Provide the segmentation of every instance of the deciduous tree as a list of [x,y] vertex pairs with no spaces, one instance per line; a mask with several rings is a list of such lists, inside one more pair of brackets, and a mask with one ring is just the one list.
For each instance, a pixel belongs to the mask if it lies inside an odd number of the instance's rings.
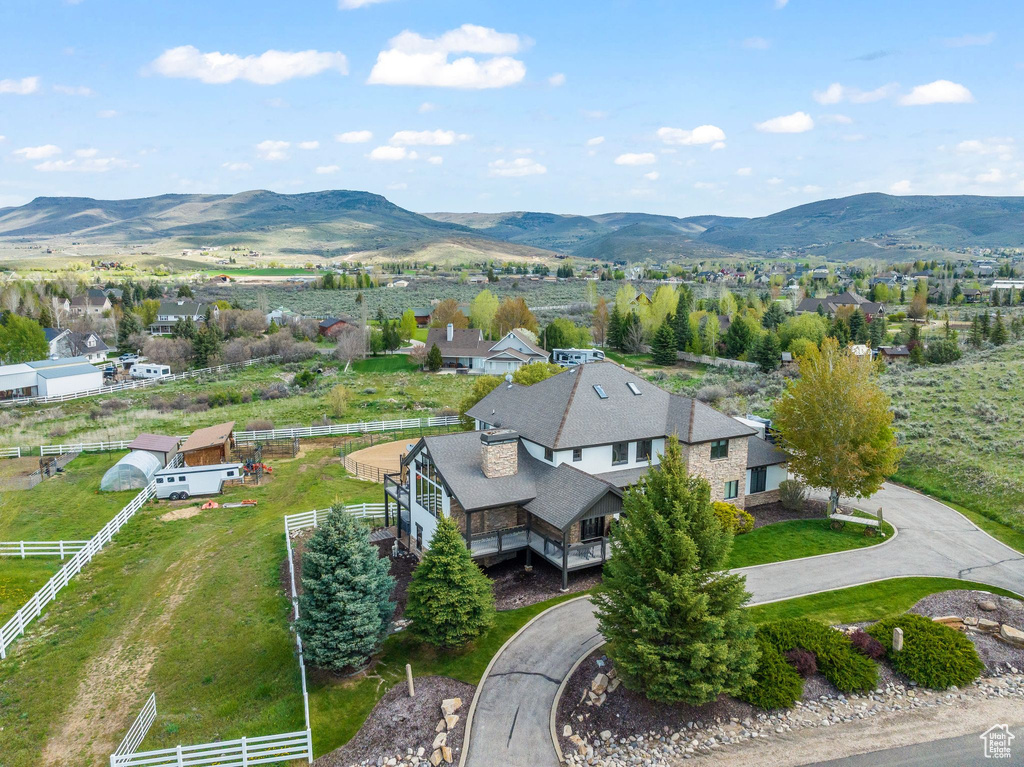
[[536,334],[540,332],[535,318],[522,297],[506,297],[499,306],[494,317],[494,321],[497,336],[503,336],[512,330],[519,328],[524,328]]
[[494,318],[499,305],[497,297],[489,290],[485,289],[478,293],[471,303],[470,308],[470,317],[473,327],[478,328],[483,331],[485,337],[489,337],[492,333]]
[[448,298],[441,301],[434,309],[431,315],[431,319],[430,326],[444,328],[449,324],[453,324],[455,329],[465,329],[469,327],[469,320],[459,307],[458,302],[452,298]]
[[31,361],[46,359],[49,352],[49,348],[44,331],[40,325],[32,319],[15,314],[8,314],[5,323],[0,328],[0,360],[7,364],[13,364]]

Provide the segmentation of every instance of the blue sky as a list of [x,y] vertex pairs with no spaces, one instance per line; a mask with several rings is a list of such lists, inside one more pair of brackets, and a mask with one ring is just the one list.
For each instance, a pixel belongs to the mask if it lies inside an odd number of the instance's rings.
[[115,198],[191,192],[229,193],[261,187],[287,193],[332,188],[369,190],[414,210],[598,212],[636,210],[684,216],[704,213],[759,215],[822,198],[863,192],[1021,194],[1024,170],[1017,153],[1024,57],[1015,39],[1024,17],[1022,2],[729,0],[714,3],[677,0],[440,1],[424,0],[204,0],[12,0],[0,6],[0,204],[19,205],[43,194]]

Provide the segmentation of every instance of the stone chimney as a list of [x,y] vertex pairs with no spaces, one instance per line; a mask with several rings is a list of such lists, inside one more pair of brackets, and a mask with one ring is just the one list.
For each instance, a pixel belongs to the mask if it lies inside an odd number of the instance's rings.
[[454,327],[453,323],[448,323],[446,330],[446,340],[451,343],[453,339]]
[[494,478],[512,476],[517,473],[518,445],[518,433],[510,429],[492,429],[481,432],[482,454],[482,468],[484,475],[488,478]]

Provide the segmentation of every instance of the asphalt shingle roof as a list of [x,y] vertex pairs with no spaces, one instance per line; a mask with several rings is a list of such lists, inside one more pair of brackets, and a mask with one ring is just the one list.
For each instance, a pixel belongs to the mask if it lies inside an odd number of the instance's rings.
[[788,461],[786,454],[770,443],[756,435],[748,438],[747,468],[754,468],[782,464]]

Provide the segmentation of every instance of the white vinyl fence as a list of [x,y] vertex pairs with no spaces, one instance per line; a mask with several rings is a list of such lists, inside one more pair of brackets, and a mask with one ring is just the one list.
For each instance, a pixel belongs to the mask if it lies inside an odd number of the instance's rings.
[[[249,443],[280,438],[304,438],[375,432],[390,432],[442,426],[457,426],[460,422],[459,416],[434,416],[432,417],[338,424],[328,426],[306,427],[259,431],[239,431],[234,434],[236,443]],[[66,444],[44,445],[39,447],[40,455],[58,455],[70,452],[103,452],[125,450],[132,440]],[[178,440],[184,440],[186,436],[178,436]],[[21,448],[6,448],[10,450],[21,450]]]
[[58,541],[0,541],[0,556],[17,556],[23,559],[29,556],[58,556],[63,560],[66,556],[77,552],[83,549],[88,545],[89,541],[71,541],[62,540]]
[[[285,527],[286,535],[290,536],[293,531],[310,527],[317,527],[319,522],[332,509],[326,508],[285,516]],[[384,517],[385,503],[365,503],[359,504],[346,505],[344,510],[358,519],[376,519]]]
[[143,707],[139,715],[129,729],[125,737],[110,757],[111,767],[115,767],[117,758],[130,755],[134,752],[144,739],[156,717],[157,712],[156,705],[155,693],[152,693]]
[[0,629],[0,659],[6,658],[6,650],[19,636],[23,635],[28,624],[41,614],[43,607],[55,598],[56,594],[67,585],[71,580],[113,537],[123,526],[155,493],[155,482],[151,482],[91,539],[5,624]]
[[0,458],[21,458],[21,447],[11,447],[9,448],[0,448]]
[[216,374],[273,360],[279,359],[280,355],[271,356],[199,369],[191,370],[154,379],[137,379],[107,386],[98,387],[94,389],[58,395],[35,397],[14,398],[0,401],[0,406],[18,406],[23,405],[56,403],[88,397],[103,395],[120,391],[139,389],[166,382],[191,378],[209,374]]

